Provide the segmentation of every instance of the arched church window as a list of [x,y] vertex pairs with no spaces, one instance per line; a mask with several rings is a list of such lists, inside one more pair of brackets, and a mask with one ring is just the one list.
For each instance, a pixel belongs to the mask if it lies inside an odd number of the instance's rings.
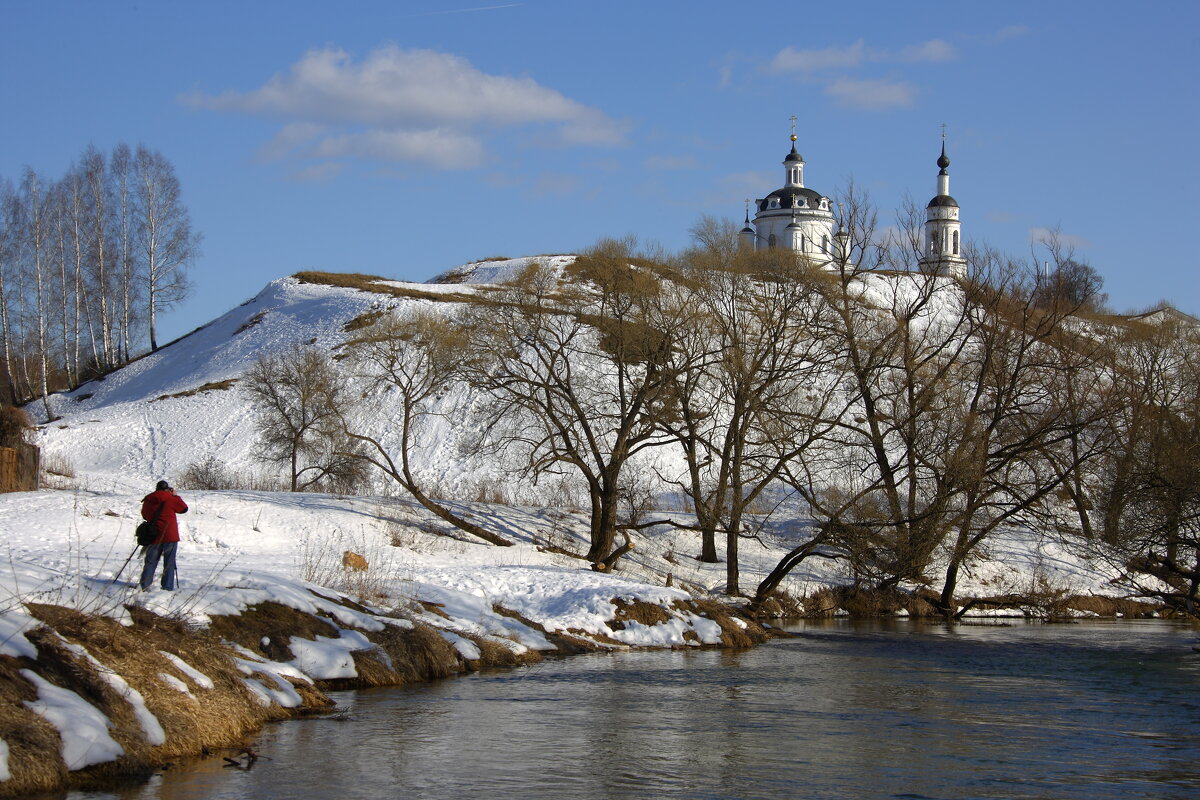
[[829,239],[828,235],[824,235],[822,239],[822,252],[829,254]]
[[768,247],[772,249],[776,248],[776,243],[777,241],[776,236],[773,232],[769,237],[768,242]]
[[957,256],[959,253],[959,232],[955,231],[953,234],[953,254]]

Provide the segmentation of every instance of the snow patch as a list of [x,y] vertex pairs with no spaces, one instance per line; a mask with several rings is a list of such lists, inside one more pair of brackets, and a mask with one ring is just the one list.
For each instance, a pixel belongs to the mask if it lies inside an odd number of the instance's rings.
[[305,674],[315,679],[322,680],[345,678],[353,678],[358,676],[352,655],[354,651],[370,650],[377,647],[360,632],[342,629],[338,639],[317,636],[315,641],[293,636],[288,645],[295,657],[290,663]]
[[86,660],[95,668],[101,679],[117,692],[132,708],[135,716],[142,728],[147,742],[153,746],[160,746],[166,742],[166,735],[157,717],[149,710],[141,693],[128,684],[121,676],[98,660],[82,646],[68,642],[60,636],[60,641],[65,648]]
[[31,629],[38,624],[24,609],[16,608],[0,614],[0,655],[36,659],[37,655],[36,647],[24,636],[24,631]]
[[68,770],[72,771],[115,760],[124,754],[124,750],[107,732],[114,725],[105,715],[75,692],[51,684],[31,670],[23,669],[19,673],[38,689],[38,701],[25,701],[26,706],[52,724],[59,732],[62,745],[61,753]]
[[194,684],[203,689],[212,689],[215,683],[209,677],[193,667],[177,655],[164,651],[159,651],[160,654],[166,658],[177,668],[187,676]]
[[159,678],[170,687],[191,698],[195,699],[189,688],[185,683],[174,676],[161,672],[157,674]]

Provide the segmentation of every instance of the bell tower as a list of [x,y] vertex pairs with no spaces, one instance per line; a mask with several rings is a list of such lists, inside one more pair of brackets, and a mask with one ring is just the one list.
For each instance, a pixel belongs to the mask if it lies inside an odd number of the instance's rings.
[[949,169],[950,161],[945,152],[945,133],[943,128],[941,153],[936,163],[939,168],[937,179],[937,194],[928,202],[923,249],[920,264],[925,271],[941,273],[957,278],[964,278],[966,274],[966,260],[963,254],[958,202],[949,194]]

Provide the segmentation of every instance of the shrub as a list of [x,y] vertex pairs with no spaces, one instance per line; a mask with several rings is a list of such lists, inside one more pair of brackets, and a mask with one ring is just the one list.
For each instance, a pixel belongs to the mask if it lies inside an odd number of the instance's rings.
[[0,446],[7,447],[14,447],[25,442],[25,432],[31,428],[31,421],[23,409],[13,406],[0,406]]

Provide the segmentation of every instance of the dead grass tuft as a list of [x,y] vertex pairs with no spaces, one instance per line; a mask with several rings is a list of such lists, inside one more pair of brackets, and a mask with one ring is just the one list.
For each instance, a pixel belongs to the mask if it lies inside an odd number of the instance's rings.
[[268,311],[260,311],[252,316],[237,329],[234,333],[235,336],[261,323],[266,318]]
[[[601,646],[581,632],[577,634],[565,633],[558,631],[548,631],[541,625],[512,610],[493,604],[493,610],[498,614],[515,619],[527,626],[542,633],[556,647],[559,654],[564,655],[572,655],[589,652],[596,652],[602,650]],[[609,639],[613,644],[617,641]]]
[[[771,636],[760,624],[732,606],[716,601],[697,599],[675,601],[669,609],[657,604],[640,601],[627,601],[619,599],[613,601],[617,608],[614,619],[607,622],[608,627],[615,631],[624,630],[629,621],[648,626],[664,624],[675,618],[672,611],[689,613],[715,621],[721,630],[720,646],[733,647],[749,646],[766,640]],[[684,639],[695,644],[701,644],[699,636],[692,630],[684,632]]]
[[272,661],[289,661],[295,658],[289,646],[291,638],[295,636],[312,640],[319,636],[336,639],[339,634],[337,628],[325,619],[273,602],[265,602],[252,607],[235,616],[213,616],[209,629],[213,635],[240,645]]
[[237,382],[237,378],[214,382],[210,382],[196,388],[172,394],[165,394],[155,398],[151,402],[188,397],[211,391],[219,391],[231,389]]
[[773,635],[756,620],[748,616],[739,609],[717,601],[698,599],[693,599],[677,605],[701,616],[709,618],[718,624],[722,630],[721,645],[727,647],[748,647],[765,641]]
[[470,299],[470,295],[427,291],[418,288],[414,285],[400,284],[390,279],[357,273],[334,273],[315,271],[303,271],[292,276],[303,283],[349,288],[374,294],[411,299],[420,299],[438,302],[459,302]]
[[13,793],[49,792],[62,786],[67,779],[68,773],[61,759],[46,756],[59,751],[60,739],[56,729],[47,721],[27,708],[23,703],[37,700],[37,690],[19,674],[20,670],[34,667],[33,662],[0,655],[0,738],[8,747],[8,766],[11,779],[0,786],[0,794]]
[[670,621],[673,617],[666,609],[659,605],[638,600],[628,601],[619,598],[613,601],[617,609],[614,618],[606,623],[612,630],[625,630],[627,622],[635,622],[648,626],[659,625]]
[[391,662],[391,672],[397,678],[391,682],[400,684],[448,677],[459,672],[458,658],[452,645],[432,627],[418,623],[411,629],[389,625],[383,631],[369,634],[369,638],[386,653]]
[[1161,609],[1160,605],[1153,603],[1125,598],[1090,595],[1071,596],[1065,600],[1065,607],[1073,611],[1104,617],[1124,617],[1135,618],[1156,616]]
[[808,598],[798,598],[783,589],[776,589],[759,604],[755,610],[755,618],[760,619],[798,618],[807,615],[806,605]]
[[376,322],[385,314],[382,310],[372,310],[359,315],[350,320],[343,326],[343,330],[348,333],[372,326]]

